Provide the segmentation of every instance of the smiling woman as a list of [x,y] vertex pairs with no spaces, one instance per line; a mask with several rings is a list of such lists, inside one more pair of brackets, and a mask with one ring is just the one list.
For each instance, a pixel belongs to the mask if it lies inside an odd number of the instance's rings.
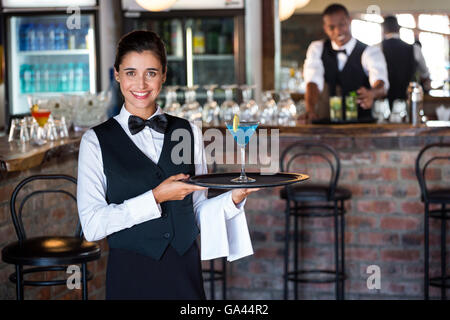
[[[229,248],[227,230],[234,228],[226,222],[227,217],[233,217],[233,224],[246,226],[243,208],[245,196],[250,192],[232,191],[211,199],[207,198],[206,188],[182,182],[190,176],[208,173],[200,128],[186,120],[165,114],[156,102],[166,77],[167,64],[165,47],[158,35],[150,31],[135,31],[123,36],[118,45],[115,63],[115,78],[119,83],[125,102],[119,114],[85,133],[80,144],[77,197],[80,220],[86,240],[95,241],[107,237],[109,246],[106,282],[106,299],[205,299],[199,251],[196,241],[203,220],[205,226],[202,230],[202,241],[211,234],[218,236],[208,242],[214,246],[215,253],[208,252],[202,245],[202,257],[206,255],[210,259],[225,255],[234,256],[233,260],[253,253],[247,228],[232,236],[232,241],[240,244],[223,255],[217,248]],[[180,141],[174,138],[180,129],[187,134],[189,150],[186,162],[179,163],[171,155]]]

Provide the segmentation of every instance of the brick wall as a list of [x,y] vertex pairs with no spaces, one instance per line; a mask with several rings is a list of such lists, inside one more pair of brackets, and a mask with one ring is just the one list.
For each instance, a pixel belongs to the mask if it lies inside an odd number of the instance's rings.
[[[47,194],[49,195],[32,197],[24,207],[23,222],[28,237],[48,234],[67,235],[74,235],[78,216],[74,202],[66,196]],[[41,166],[26,171],[7,173],[3,175],[0,181],[0,248],[17,240],[10,213],[9,202],[14,187],[23,179],[33,174],[65,174],[77,177],[77,154],[69,154],[65,156],[60,155],[46,162]],[[94,277],[89,283],[89,299],[104,299],[104,282],[108,247],[105,241],[100,241],[102,256],[99,260],[88,263],[88,270],[93,273]],[[81,299],[81,290],[69,290],[66,286],[36,287],[27,286],[24,290],[24,299]],[[16,299],[15,285],[8,280],[9,275],[15,271],[14,266],[0,261],[0,299]],[[76,194],[75,187],[69,182],[61,182],[51,183],[39,181],[34,183],[22,191],[42,189],[46,187],[67,187],[69,191]],[[31,274],[25,275],[25,280],[66,279],[70,275],[62,271],[60,272],[49,272],[38,274]]]

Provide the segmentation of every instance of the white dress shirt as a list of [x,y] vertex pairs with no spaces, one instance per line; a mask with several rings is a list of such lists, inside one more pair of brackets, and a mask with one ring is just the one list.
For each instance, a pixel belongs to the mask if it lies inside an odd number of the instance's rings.
[[[384,86],[386,93],[389,87],[388,75],[386,61],[383,53],[378,46],[368,46],[363,52],[361,58],[361,62],[364,72],[368,76],[370,85],[373,86],[376,81],[380,80],[384,81]],[[322,91],[324,86],[324,76],[325,72],[323,63],[321,57],[325,40],[318,40],[312,42],[308,48],[304,65],[304,79],[306,83],[312,82],[317,84],[320,91]],[[338,69],[341,71],[344,67],[357,42],[355,38],[351,38],[346,44],[340,47],[335,42],[331,41],[331,45],[334,50],[345,50],[346,54],[340,51],[337,55]]]
[[[81,139],[79,154],[77,196],[77,202],[80,220],[86,240],[95,241],[102,239],[113,233],[153,219],[161,218],[161,206],[155,201],[152,190],[118,204],[106,204],[106,177],[103,170],[102,154],[99,141],[93,129],[88,129]],[[201,231],[201,259],[206,260],[226,256],[231,261],[253,254],[253,252],[244,210],[245,200],[236,206],[232,200],[231,191],[207,200],[207,190],[193,192],[193,205],[197,223]],[[163,145],[164,135],[146,126],[143,130],[133,136],[128,128],[128,119],[131,114],[123,106],[120,113],[114,117],[131,140],[147,157],[157,164]],[[201,130],[190,122],[194,138],[194,153],[195,175],[208,173]],[[153,116],[163,113],[159,105]]]

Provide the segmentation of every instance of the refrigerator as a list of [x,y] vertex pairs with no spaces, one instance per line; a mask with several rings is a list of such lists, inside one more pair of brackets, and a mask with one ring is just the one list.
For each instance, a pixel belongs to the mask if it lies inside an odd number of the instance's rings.
[[34,1],[16,0],[1,0],[5,46],[6,74],[5,89],[6,93],[5,102],[6,119],[13,117],[19,117],[30,113],[30,101],[37,98],[57,97],[63,95],[82,95],[88,92],[95,94],[99,88],[99,78],[97,70],[99,65],[98,18],[98,4],[96,0],[61,1],[49,0]]
[[[219,103],[225,99],[224,91],[220,89],[221,85],[234,84],[238,85],[245,84],[245,49],[244,26],[245,11],[243,0],[235,1],[212,0],[208,1],[198,1],[178,0],[169,10],[161,12],[153,12],[147,11],[141,7],[133,0],[122,0],[122,8],[124,25],[123,34],[136,30],[153,30],[162,38],[166,46],[168,61],[167,79],[165,85],[191,86],[198,85],[197,100],[201,103],[206,102],[206,91],[202,89],[204,85],[216,84],[220,87],[215,92],[215,98]],[[164,91],[160,97],[164,100]]]

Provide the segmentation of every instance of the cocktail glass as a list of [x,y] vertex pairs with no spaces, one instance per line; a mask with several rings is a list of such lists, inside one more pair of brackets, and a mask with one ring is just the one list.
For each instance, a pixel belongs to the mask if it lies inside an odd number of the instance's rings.
[[35,142],[36,143],[40,145],[46,143],[46,141],[44,137],[44,130],[43,128],[47,122],[52,111],[45,109],[32,108],[31,113],[31,114],[39,125]]
[[241,158],[241,171],[240,176],[231,180],[233,182],[240,183],[244,183],[255,182],[255,179],[246,176],[245,171],[245,146],[247,145],[259,124],[259,121],[240,121],[236,131],[234,130],[232,122],[226,122],[226,126],[234,138],[240,148]]

